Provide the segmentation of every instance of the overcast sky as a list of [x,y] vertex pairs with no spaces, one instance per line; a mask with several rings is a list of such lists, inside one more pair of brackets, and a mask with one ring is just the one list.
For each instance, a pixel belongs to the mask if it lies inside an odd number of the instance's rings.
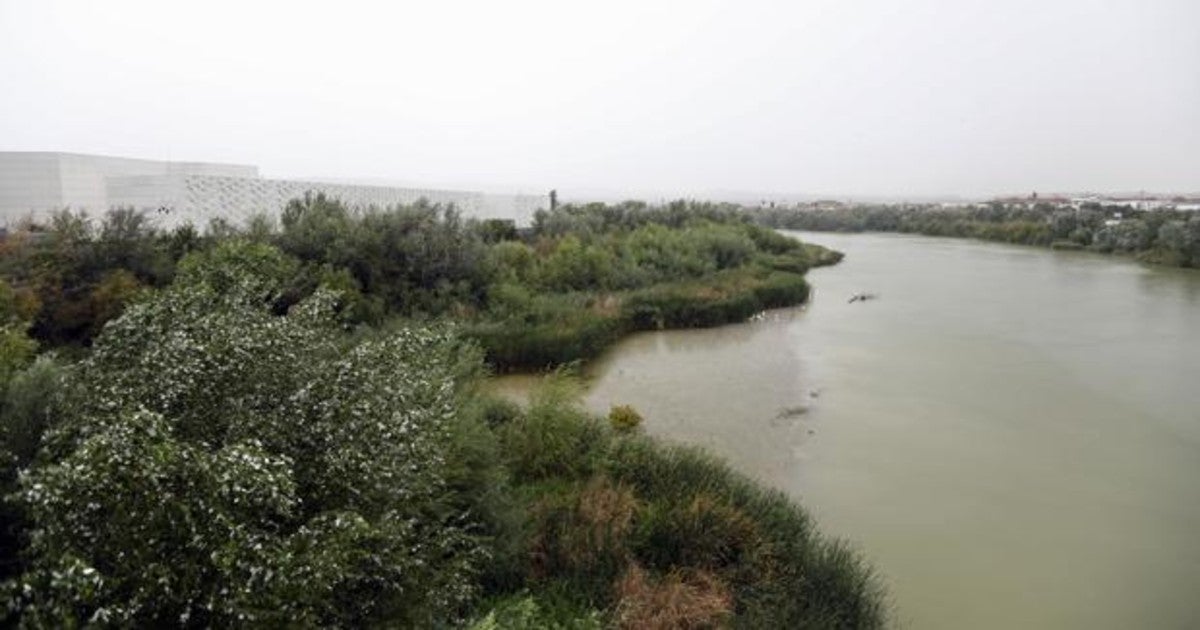
[[989,194],[1089,190],[1200,191],[1200,0],[1077,0],[725,2],[521,1],[321,2],[110,0],[98,1],[0,0],[0,150],[54,150],[258,164],[265,176],[387,179],[411,183],[452,184],[624,195],[729,191],[855,195]]

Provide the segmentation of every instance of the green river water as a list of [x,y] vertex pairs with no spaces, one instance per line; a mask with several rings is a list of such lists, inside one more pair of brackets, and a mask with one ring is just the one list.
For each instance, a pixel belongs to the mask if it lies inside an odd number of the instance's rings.
[[[798,236],[847,253],[844,262],[808,274],[815,293],[807,307],[769,312],[752,322],[711,329],[635,334],[590,367],[587,406],[602,412],[614,404],[632,404],[645,415],[647,432],[667,439],[705,446],[743,471],[796,497],[818,520],[824,531],[851,540],[876,566],[889,590],[897,623],[908,628],[1200,628],[1200,271],[1149,267],[1119,258],[957,240],[898,235],[812,234]],[[529,379],[505,377],[498,386],[521,391]],[[873,301],[846,303],[858,291],[878,294]]]

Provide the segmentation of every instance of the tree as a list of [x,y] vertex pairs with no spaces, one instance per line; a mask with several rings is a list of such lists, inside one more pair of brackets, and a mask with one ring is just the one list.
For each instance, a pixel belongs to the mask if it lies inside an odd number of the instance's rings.
[[1074,211],[1069,210],[1057,211],[1051,215],[1051,229],[1054,239],[1059,240],[1068,239],[1072,233],[1076,230],[1079,224]]
[[38,344],[28,336],[29,320],[37,308],[36,298],[29,293],[15,290],[6,282],[0,279],[0,393],[4,390],[13,376],[33,359]]
[[46,433],[42,454],[21,482],[18,502],[30,519],[28,567],[8,593],[23,622],[33,625],[301,625],[358,626],[386,621],[403,626],[429,626],[455,619],[474,593],[474,577],[486,555],[475,510],[456,495],[448,468],[452,428],[460,417],[458,388],[479,366],[479,355],[444,328],[409,329],[352,344],[340,335],[332,294],[320,290],[279,317],[270,306],[281,285],[280,254],[264,245],[238,243],[185,261],[176,285],[130,306],[99,336],[90,355],[72,370],[54,426]]
[[1190,254],[1194,265],[1200,264],[1200,212],[1193,212],[1186,223],[1184,243]]

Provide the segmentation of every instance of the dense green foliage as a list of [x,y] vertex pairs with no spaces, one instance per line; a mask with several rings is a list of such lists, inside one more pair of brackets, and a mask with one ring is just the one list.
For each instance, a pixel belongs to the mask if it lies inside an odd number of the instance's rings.
[[271,274],[280,255],[271,248],[230,241],[207,256],[188,259],[172,287],[132,306],[106,328],[87,358],[74,367],[54,406],[54,422],[43,436],[40,458],[21,480],[18,499],[30,522],[28,560],[13,603],[27,623],[58,625],[81,619],[120,625],[228,625],[235,622],[354,626],[381,617],[416,626],[453,618],[475,594],[474,578],[489,555],[479,537],[484,526],[450,485],[444,461],[453,453],[451,424],[458,416],[458,388],[477,371],[477,356],[442,330],[414,329],[353,343],[339,335],[332,294],[317,292],[278,317],[269,304],[281,288]]
[[[608,419],[581,410],[571,379],[553,375],[526,408],[481,393],[486,325],[522,336],[511,348],[523,360],[563,321],[604,331],[606,341],[635,327],[707,325],[748,316],[765,305],[794,303],[806,295],[803,270],[835,258],[713,208],[566,207],[538,216],[538,228],[518,239],[504,226],[463,223],[449,210],[426,205],[356,214],[320,197],[293,203],[278,230],[261,220],[242,230],[218,223],[184,247],[148,228],[128,246],[138,260],[172,261],[152,276],[112,253],[77,266],[69,283],[114,296],[107,310],[94,310],[67,355],[42,354],[25,331],[39,318],[61,332],[56,312],[42,309],[53,292],[37,280],[62,261],[80,258],[58,232],[8,243],[7,257],[43,261],[41,271],[11,272],[14,285],[0,284],[0,316],[15,343],[4,345],[0,389],[0,623],[30,627],[129,626],[448,627],[878,627],[885,613],[876,579],[856,555],[817,534],[805,512],[778,493],[764,490],[702,452],[665,446],[640,434],[637,410],[619,406]],[[106,249],[103,230],[73,242],[90,256]],[[569,336],[547,340],[546,364],[560,361]],[[63,214],[59,228],[90,231],[82,217]]]
[[1084,249],[1105,253],[1132,254],[1145,261],[1175,266],[1200,267],[1200,213],[1168,210],[1139,211],[1120,206],[1084,205],[1078,209],[1064,208],[1050,204],[1014,204],[992,203],[982,207],[948,208],[925,206],[856,206],[842,209],[822,210],[775,208],[755,211],[757,221],[768,226],[788,229],[850,232],[873,231],[914,233],[937,236],[967,237],[1021,244],[1049,246],[1059,249]]
[[0,245],[0,273],[10,283],[29,312],[34,337],[51,346],[85,343],[97,334],[104,322],[118,314],[123,305],[145,286],[165,286],[173,276],[175,264],[186,253],[200,246],[204,240],[190,225],[171,232],[160,232],[154,229],[147,215],[129,210],[119,209],[108,213],[97,226],[85,214],[65,210],[55,214],[46,226],[10,233]]
[[86,216],[62,211],[45,230],[11,235],[0,252],[0,273],[10,280],[12,300],[29,312],[33,337],[50,347],[84,346],[144,288],[163,287],[185,269],[187,252],[211,250],[234,238],[276,247],[281,255],[268,261],[280,285],[271,307],[281,313],[322,285],[340,292],[339,317],[349,324],[375,326],[395,318],[452,318],[465,324],[466,334],[481,343],[490,362],[499,369],[540,368],[593,357],[623,335],[641,329],[714,325],[743,320],[767,308],[797,304],[808,296],[803,274],[812,265],[836,262],[835,254],[759,227],[732,206],[678,202],[655,208],[634,202],[612,205],[565,206],[538,213],[533,228],[520,235],[510,223],[464,221],[453,208],[424,203],[383,209],[354,210],[318,194],[290,202],[277,225],[260,216],[241,228],[215,221],[203,237],[189,227],[161,233],[142,215],[126,210],[112,211],[96,228]]
[[468,320],[467,333],[481,343],[491,363],[502,368],[539,368],[593,357],[623,335],[636,330],[706,326],[741,321],[764,309],[801,303],[809,294],[803,273],[812,266],[837,262],[839,254],[801,243],[750,223],[746,216],[728,207],[678,202],[654,209],[635,202],[617,205],[564,206],[555,211],[538,213],[530,243],[509,241],[491,250],[497,275],[484,310]]

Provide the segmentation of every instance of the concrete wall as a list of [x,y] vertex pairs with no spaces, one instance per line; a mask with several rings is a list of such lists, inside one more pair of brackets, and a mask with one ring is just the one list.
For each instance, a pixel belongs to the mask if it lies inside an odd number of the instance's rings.
[[297,180],[257,179],[200,175],[120,177],[109,179],[108,198],[110,205],[153,211],[162,227],[171,227],[188,222],[203,228],[211,219],[219,217],[239,225],[255,214],[278,215],[290,200],[302,197],[307,193],[323,193],[353,207],[361,208],[411,204],[422,198],[434,203],[454,204],[465,216],[479,218],[501,218],[514,220],[520,225],[530,225],[535,210],[548,206],[548,198],[535,195],[500,195],[475,192],[341,184]]
[[0,220],[9,225],[26,217],[40,218],[48,212],[65,208],[87,211],[95,215],[102,214],[115,205],[109,197],[109,182],[113,177],[136,176],[169,176],[179,174],[199,174],[254,178],[258,176],[257,167],[245,165],[160,161],[66,153],[42,152],[0,152]]
[[0,223],[11,225],[26,217],[43,218],[47,212],[69,207],[97,216],[116,206],[152,211],[160,226],[169,228],[188,221],[200,228],[216,217],[239,224],[258,212],[277,216],[289,200],[311,192],[322,192],[355,207],[409,204],[421,198],[440,204],[454,204],[467,217],[512,219],[520,225],[530,225],[534,211],[549,205],[546,195],[499,195],[474,192],[358,185],[260,178],[255,166],[205,163],[170,162],[62,153],[0,153]]
[[64,207],[60,171],[60,161],[56,154],[0,153],[0,222],[11,224],[29,216]]

